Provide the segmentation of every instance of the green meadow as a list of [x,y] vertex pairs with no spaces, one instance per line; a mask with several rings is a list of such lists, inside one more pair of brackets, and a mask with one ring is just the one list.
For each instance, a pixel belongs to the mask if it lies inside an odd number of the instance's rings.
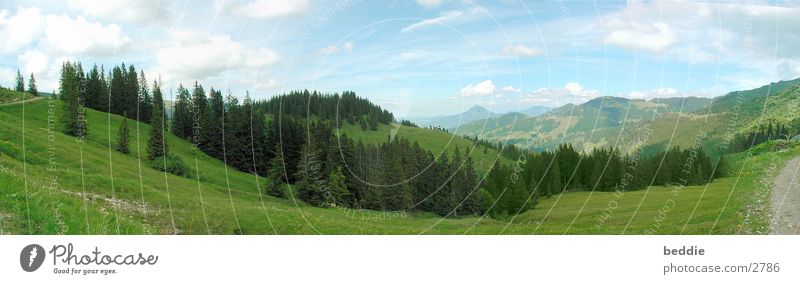
[[[60,110],[60,102],[44,98],[30,103],[0,106],[0,232],[6,234],[373,234],[738,234],[765,234],[768,229],[769,195],[768,176],[778,171],[786,160],[800,153],[800,148],[793,146],[773,152],[774,143],[762,144],[751,151],[728,156],[729,177],[716,180],[708,185],[685,187],[654,187],[644,190],[624,192],[569,192],[539,200],[535,208],[514,217],[495,219],[477,216],[445,219],[429,213],[368,211],[343,208],[316,208],[290,196],[284,200],[263,194],[267,179],[237,171],[195,149],[186,141],[167,134],[170,152],[180,157],[189,169],[191,178],[176,176],[152,169],[144,158],[150,125],[128,121],[131,131],[130,154],[121,154],[113,149],[121,117],[87,109],[88,135],[84,141],[63,134],[54,113]],[[472,145],[468,140],[453,137],[445,132],[401,126],[396,134],[417,142],[427,150],[452,153],[457,145],[463,153]],[[364,131],[348,125],[341,130],[349,136],[375,143],[387,140],[393,126],[381,125],[378,131]],[[498,156],[496,151],[479,147],[472,154],[480,168],[485,170]]]

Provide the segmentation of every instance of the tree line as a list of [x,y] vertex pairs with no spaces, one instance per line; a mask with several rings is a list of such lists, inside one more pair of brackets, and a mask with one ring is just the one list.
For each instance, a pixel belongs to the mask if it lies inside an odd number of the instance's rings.
[[358,97],[353,91],[346,91],[341,94],[325,94],[314,91],[302,90],[304,91],[294,91],[265,100],[254,102],[255,107],[266,113],[280,113],[300,117],[314,117],[318,119],[334,121],[341,125],[343,119],[351,125],[359,124],[363,130],[377,130],[377,124],[388,124],[395,121],[393,114],[368,100],[369,99]]
[[[344,122],[373,121],[378,124],[395,122],[392,114],[350,92],[340,94],[321,94],[316,92],[298,91],[255,102],[247,92],[242,102],[229,92],[224,98],[221,91],[211,88],[208,92],[197,82],[190,88],[179,85],[170,120],[166,114],[160,82],[156,81],[149,88],[142,72],[138,75],[133,66],[113,68],[108,80],[102,79],[102,68],[83,73],[80,63],[62,65],[60,97],[64,102],[63,118],[69,135],[85,135],[86,126],[80,110],[84,102],[114,112],[120,112],[125,118],[118,131],[117,150],[126,154],[129,133],[127,119],[147,120],[152,126],[147,148],[152,167],[179,175],[189,175],[179,157],[171,155],[164,135],[167,131],[190,142],[200,150],[234,168],[268,178],[265,193],[278,197],[294,196],[313,206],[385,210],[408,210],[430,212],[443,216],[477,215],[487,213],[493,216],[510,215],[533,207],[538,199],[565,191],[582,190],[612,191],[641,189],[649,185],[702,184],[722,175],[723,171],[715,171],[710,157],[700,148],[684,149],[674,148],[646,157],[624,154],[613,148],[598,148],[588,153],[577,152],[571,145],[565,144],[552,151],[529,153],[515,147],[473,139],[474,147],[455,150],[453,155],[437,155],[404,138],[396,137],[380,144],[368,144],[344,135],[336,136],[336,105],[345,106]],[[481,180],[471,157],[478,145],[497,148],[507,157],[522,157],[517,163],[505,164],[499,161],[491,168],[485,180]],[[125,103],[114,102],[116,97]]]
[[[15,79],[15,84],[13,90],[17,92],[26,92],[35,96],[39,96],[39,93],[35,77],[33,73],[31,73],[28,81],[27,90],[26,88],[25,81],[24,77],[18,69]],[[0,86],[1,89],[5,87]]]
[[524,155],[517,163],[510,165],[496,164],[489,173],[484,184],[493,206],[486,207],[490,215],[512,215],[533,207],[536,203],[538,198],[547,197],[566,191],[599,191],[604,192],[638,190],[648,186],[689,185],[700,185],[725,175],[726,162],[722,156],[713,161],[702,147],[683,149],[676,147],[648,156],[642,156],[638,152],[634,154],[622,154],[618,148],[596,148],[588,153],[577,152],[571,144],[562,144],[556,150]]
[[800,131],[793,131],[788,127],[778,122],[774,125],[770,121],[766,127],[762,125],[756,128],[755,130],[743,133],[737,133],[731,141],[729,149],[729,153],[735,153],[747,150],[754,146],[773,140],[784,139],[788,139],[792,137],[792,135],[800,135]]

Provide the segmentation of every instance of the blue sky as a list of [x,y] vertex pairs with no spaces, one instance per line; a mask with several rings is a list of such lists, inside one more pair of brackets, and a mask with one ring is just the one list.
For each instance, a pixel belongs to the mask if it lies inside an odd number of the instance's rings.
[[635,1],[479,1],[457,0],[380,1],[244,0],[188,1],[150,0],[128,1],[16,1],[0,0],[0,85],[10,86],[17,69],[35,74],[43,91],[57,88],[58,69],[62,60],[77,60],[109,66],[123,61],[145,70],[149,79],[160,77],[169,88],[199,80],[204,86],[231,90],[234,95],[243,95],[246,90],[259,99],[295,89],[313,89],[329,92],[353,90],[403,116],[423,116],[456,113],[478,104],[499,112],[539,105],[552,106],[582,102],[603,95],[643,98],[683,96],[718,96],[732,90],[756,87],[775,80],[800,78],[800,4],[790,1],[769,2]]

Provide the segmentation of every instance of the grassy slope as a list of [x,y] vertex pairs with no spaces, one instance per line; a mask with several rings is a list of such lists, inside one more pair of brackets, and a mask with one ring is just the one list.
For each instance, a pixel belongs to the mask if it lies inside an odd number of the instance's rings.
[[[491,140],[508,141],[523,147],[532,147],[536,149],[553,149],[559,144],[567,142],[571,143],[579,149],[591,149],[598,146],[607,147],[615,142],[621,126],[625,127],[645,121],[652,120],[655,111],[662,114],[678,111],[682,100],[678,99],[670,99],[663,102],[657,101],[632,100],[615,97],[600,97],[579,105],[568,104],[541,116],[520,118],[516,120],[496,121],[481,120],[464,125],[459,128],[457,133],[461,134],[478,135],[483,138]],[[683,109],[696,109],[703,106],[708,101],[696,98],[687,98]]]
[[509,161],[504,157],[500,156],[498,150],[488,149],[484,146],[478,146],[473,149],[473,142],[468,140],[443,131],[412,127],[403,126],[396,128],[392,125],[380,124],[378,130],[374,131],[362,131],[358,125],[352,125],[345,123],[339,131],[354,139],[364,141],[364,143],[380,143],[388,141],[393,129],[397,130],[396,135],[407,139],[412,142],[416,141],[424,149],[431,151],[435,156],[439,156],[444,153],[452,156],[456,148],[458,148],[462,156],[471,150],[471,156],[475,163],[476,168],[485,173],[496,160],[505,162]]
[[[108,120],[111,119],[111,140],[116,140],[116,130],[121,120],[118,116],[88,110],[90,133],[85,144],[55,131],[52,144],[48,144],[47,116],[49,99],[25,104],[25,154],[28,164],[22,164],[22,105],[0,106],[0,232],[22,234],[113,234],[172,233],[172,218],[180,234],[232,234],[238,228],[236,219],[246,234],[407,234],[430,233],[438,234],[563,233],[574,217],[578,218],[568,233],[596,233],[617,234],[621,232],[636,203],[645,198],[626,233],[642,233],[655,223],[654,218],[671,194],[667,188],[654,188],[649,191],[628,192],[617,200],[619,207],[599,230],[594,225],[614,196],[610,193],[569,193],[556,197],[541,200],[537,208],[521,215],[511,222],[473,217],[458,219],[442,219],[429,214],[406,214],[339,209],[322,209],[305,206],[299,201],[276,199],[258,194],[255,176],[229,170],[226,177],[224,164],[192,149],[189,143],[168,135],[171,150],[183,159],[193,172],[196,158],[201,181],[196,180],[164,174],[142,165],[142,188],[140,188],[135,123],[130,123],[133,130],[131,147],[132,153],[126,156],[108,149]],[[681,190],[674,207],[664,220],[658,233],[680,233],[684,223],[690,222],[684,233],[737,233],[760,189],[758,179],[771,157],[764,154],[756,156],[745,165],[743,153],[733,157],[733,172],[738,172],[739,166],[746,166],[734,188],[735,178],[722,179],[711,184],[703,196],[704,187],[693,187]],[[728,195],[732,196],[716,227],[711,228]],[[759,222],[748,222],[746,232],[761,232]],[[781,161],[799,151],[794,150],[777,155],[776,161]],[[49,146],[53,151],[54,170],[48,170]],[[150,126],[139,124],[143,143]],[[389,131],[384,129],[364,136],[374,139]],[[687,218],[699,199],[701,203],[692,219]],[[85,188],[81,187],[81,165],[84,173]],[[53,178],[57,178],[57,187],[48,186]],[[582,210],[578,209],[588,199],[588,205]],[[764,218],[751,217],[747,220],[760,220]],[[87,198],[80,198],[85,190]],[[762,211],[754,216],[764,216]]]
[[[714,99],[709,110],[707,99],[689,97],[647,101],[634,101],[628,113],[628,101],[620,98],[606,97],[605,101],[595,99],[579,106],[567,105],[542,116],[517,120],[512,126],[511,120],[498,126],[491,123],[484,125],[485,120],[473,122],[462,126],[457,133],[475,135],[490,140],[508,141],[517,145],[531,147],[535,149],[552,149],[560,143],[567,142],[572,143],[577,149],[586,150],[596,147],[621,146],[631,152],[637,147],[627,147],[626,141],[637,140],[647,128],[655,131],[646,144],[656,145],[651,150],[663,149],[668,145],[686,147],[692,145],[697,133],[704,130],[710,138],[704,145],[713,151],[725,137],[730,137],[739,132],[752,129],[758,124],[766,124],[767,120],[780,121],[795,127],[800,126],[800,120],[795,119],[798,107],[795,99],[787,97],[794,93],[793,97],[797,97],[797,91],[789,92],[799,83],[800,79],[781,81],[752,90],[736,91]],[[658,114],[654,116],[653,109],[658,109]],[[733,127],[734,131],[728,131],[728,127]],[[618,137],[622,138],[617,145]],[[761,113],[765,114],[762,121]]]
[[9,90],[2,88],[0,88],[0,104],[3,104],[16,102],[33,98],[33,95],[32,95],[28,93],[21,93]]

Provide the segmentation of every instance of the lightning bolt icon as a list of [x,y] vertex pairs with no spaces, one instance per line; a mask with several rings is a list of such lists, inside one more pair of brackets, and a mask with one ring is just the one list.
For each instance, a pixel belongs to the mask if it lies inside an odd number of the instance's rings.
[[29,263],[29,267],[31,267],[34,261],[38,255],[38,250],[36,247],[32,247],[30,254]]

